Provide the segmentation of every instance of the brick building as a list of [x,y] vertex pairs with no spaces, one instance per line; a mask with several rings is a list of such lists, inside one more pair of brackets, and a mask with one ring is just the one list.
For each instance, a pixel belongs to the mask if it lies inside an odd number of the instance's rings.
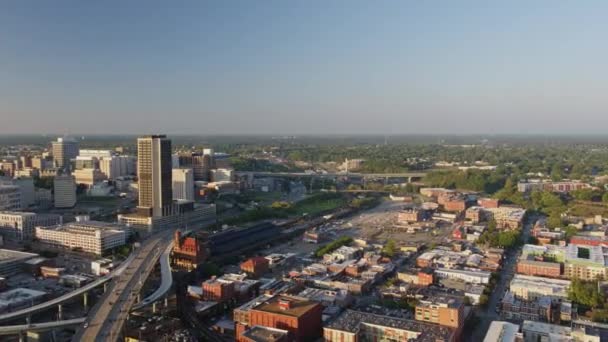
[[196,267],[205,261],[206,255],[203,245],[204,244],[201,237],[194,236],[182,237],[179,230],[174,233],[174,244],[171,256],[172,267],[188,271],[198,268]]
[[266,296],[259,301],[260,296],[253,301],[235,310],[236,338],[236,342],[248,342],[247,336],[246,332],[252,327],[258,326],[283,330],[288,334],[287,340],[298,342],[313,341],[321,337],[322,333],[322,317],[323,307],[320,303],[298,297],[282,295],[275,296]]
[[424,300],[420,300],[416,306],[415,315],[416,320],[440,325],[456,329],[459,333],[464,325],[465,316],[464,311],[465,306],[461,297],[443,296],[433,296]]
[[556,277],[554,278],[560,277],[562,268],[560,263],[550,262],[537,261],[533,260],[520,260],[517,264],[516,272],[520,274],[535,276]]
[[251,277],[258,278],[269,270],[269,260],[263,257],[253,257],[240,264],[240,269]]
[[202,299],[212,301],[226,302],[234,299],[235,295],[234,282],[219,279],[214,276],[210,279],[202,283],[202,293],[203,291]]

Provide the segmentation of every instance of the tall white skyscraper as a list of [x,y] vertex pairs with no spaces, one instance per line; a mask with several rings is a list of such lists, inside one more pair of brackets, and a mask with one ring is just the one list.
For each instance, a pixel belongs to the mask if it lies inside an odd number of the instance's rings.
[[194,175],[192,169],[184,168],[177,168],[172,170],[172,178],[173,200],[183,200],[194,201]]
[[141,215],[157,217],[165,216],[171,213],[172,203],[172,187],[171,142],[165,135],[151,135],[138,138],[138,161],[137,170],[139,186],[139,202],[138,209]]

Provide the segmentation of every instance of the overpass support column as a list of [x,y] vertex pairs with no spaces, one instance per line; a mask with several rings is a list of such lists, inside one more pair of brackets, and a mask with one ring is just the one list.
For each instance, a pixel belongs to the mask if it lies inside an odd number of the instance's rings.
[[58,320],[62,320],[63,318],[63,311],[62,304],[58,304]]
[[141,294],[138,294],[136,299],[136,303],[140,303],[141,301]]
[[105,282],[103,284],[103,293],[106,293],[108,284],[109,283]]
[[168,306],[168,298],[166,297],[164,299],[164,303],[166,309]]
[[408,183],[412,183],[412,181],[413,177],[408,177],[407,180],[408,178]]
[[157,310],[157,304],[155,301],[152,305],[152,312],[155,314]]
[[83,304],[85,311],[88,309],[88,292],[85,292],[83,295]]
[[27,340],[27,331],[21,331],[23,332],[19,332],[19,342],[26,342]]

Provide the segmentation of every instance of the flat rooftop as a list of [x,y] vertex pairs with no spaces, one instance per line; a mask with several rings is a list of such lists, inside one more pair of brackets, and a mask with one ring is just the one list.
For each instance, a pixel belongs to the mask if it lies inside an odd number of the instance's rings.
[[5,262],[14,261],[25,260],[37,257],[40,255],[34,253],[30,253],[12,250],[6,249],[0,249],[0,263]]
[[389,328],[418,333],[416,341],[447,341],[454,332],[452,329],[445,327],[433,324],[381,315],[352,310],[348,309],[342,314],[325,327],[328,328],[353,333],[358,333],[362,324],[367,324],[380,326]]
[[282,338],[286,338],[288,331],[260,326],[253,326],[253,327],[244,332],[243,336],[248,338],[256,342],[271,342],[276,341]]
[[[319,305],[319,303],[305,299],[297,297],[279,295],[271,298],[267,301],[263,302],[257,306],[253,307],[253,310],[261,311],[297,317],[299,317]],[[282,309],[280,305],[280,301],[286,301],[290,302],[290,309]]]

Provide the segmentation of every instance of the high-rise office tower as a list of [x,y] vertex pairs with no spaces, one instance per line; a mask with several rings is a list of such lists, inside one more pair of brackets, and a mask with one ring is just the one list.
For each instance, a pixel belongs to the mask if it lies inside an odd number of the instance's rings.
[[167,215],[171,213],[172,203],[172,170],[171,141],[164,135],[151,135],[138,138],[138,158],[137,173],[139,181],[139,201],[138,210],[142,215],[158,217]]
[[54,181],[54,204],[56,208],[71,208],[75,206],[77,201],[76,194],[76,187],[75,177],[71,175],[67,174],[63,174],[55,176]]
[[54,166],[60,169],[70,170],[70,166],[71,160],[75,158],[79,155],[79,151],[78,144],[74,139],[65,137],[61,138],[60,136],[56,141],[52,142],[52,150]]
[[192,165],[194,172],[194,179],[197,181],[210,181],[210,173],[211,169],[215,168],[213,156],[214,153],[212,149],[204,149],[202,154],[198,153],[192,155]]
[[172,171],[173,197],[174,200],[183,200],[194,201],[194,183],[193,170],[188,168],[174,168]]

